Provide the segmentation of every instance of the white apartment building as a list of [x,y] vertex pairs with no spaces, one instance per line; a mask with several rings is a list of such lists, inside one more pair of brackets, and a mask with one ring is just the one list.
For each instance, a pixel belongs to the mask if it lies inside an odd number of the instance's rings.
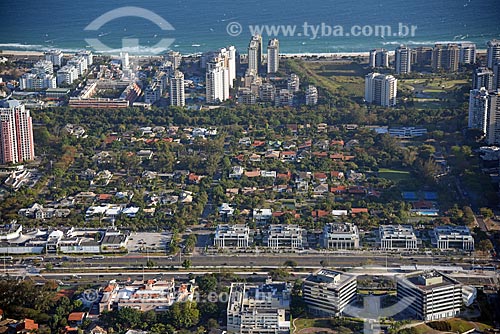
[[410,127],[398,127],[396,128],[389,128],[388,130],[388,134],[394,137],[401,138],[410,138],[422,136],[428,133],[426,128]]
[[34,90],[41,90],[49,88],[57,88],[57,82],[56,78],[52,74],[40,73],[37,74],[33,73],[25,73],[20,77],[19,82],[19,86],[22,91],[27,89]]
[[493,68],[494,64],[500,61],[500,40],[499,40],[494,39],[487,42],[487,64],[488,68]]
[[412,226],[408,225],[381,225],[379,228],[379,234],[380,246],[382,250],[395,250],[399,249],[412,250],[417,249],[418,242]]
[[275,86],[270,83],[263,83],[259,88],[259,100],[262,102],[274,102],[276,98],[276,90]]
[[365,100],[366,102],[386,107],[392,106],[396,105],[397,89],[397,79],[390,75],[379,74],[374,72],[369,74],[365,76]]
[[184,74],[178,70],[175,71],[173,76],[170,80],[170,90],[169,94],[170,98],[170,105],[175,106],[185,106],[185,91]]
[[229,91],[230,87],[229,78],[229,72],[228,68],[224,66],[224,61],[220,58],[215,58],[215,59],[207,63],[206,84],[206,103],[219,103],[224,101],[229,98]]
[[356,225],[349,223],[329,223],[324,226],[322,235],[321,236],[321,243],[322,247],[326,248],[339,249],[352,249],[359,248],[360,245],[359,240],[359,231]]
[[413,314],[415,318],[426,321],[432,321],[455,316],[459,313],[463,303],[461,284],[456,280],[436,271],[429,272],[417,272],[412,274],[399,276],[397,278],[397,294],[398,300],[404,304]]
[[74,65],[68,64],[59,69],[59,71],[57,71],[57,85],[66,84],[70,85],[78,78],[79,74],[78,70]]
[[300,79],[298,75],[294,73],[291,73],[288,79],[287,83],[287,87],[289,91],[294,92],[298,92],[300,89]]
[[154,82],[144,90],[144,102],[148,104],[153,104],[159,100],[160,100],[161,96],[161,87],[155,82]]
[[283,225],[273,224],[268,227],[264,241],[268,248],[277,249],[283,248],[292,249],[302,248],[303,244],[303,238],[304,230],[297,225]]
[[468,127],[481,130],[486,135],[488,128],[487,118],[488,112],[489,94],[487,90],[483,87],[479,89],[470,90],[468,123]]
[[410,48],[405,46],[399,46],[395,51],[395,70],[396,74],[406,74],[411,72],[411,59],[412,53]]
[[460,43],[459,45],[460,49],[459,60],[460,64],[474,64],[476,59],[476,44],[472,43]]
[[293,104],[293,99],[294,95],[293,92],[288,89],[280,89],[278,93],[275,96],[275,106],[292,106]]
[[472,89],[478,89],[478,90],[484,87],[486,90],[491,91],[489,90],[494,90],[494,83],[496,78],[494,78],[494,74],[493,70],[486,67],[479,67],[474,70],[472,81]]
[[267,72],[268,74],[272,74],[278,72],[279,66],[279,40],[277,39],[271,39],[268,44],[267,51]]
[[356,298],[357,281],[356,276],[337,271],[326,269],[321,269],[315,273],[310,275],[305,279],[303,287],[303,298],[310,312],[319,316],[326,316],[330,317],[342,315],[346,306]]
[[62,66],[63,54],[61,51],[62,50],[51,50],[44,53],[45,60],[50,61],[53,65],[58,66]]
[[255,70],[257,74],[262,64],[262,36],[260,35],[254,35],[250,41],[248,48],[248,69],[251,70]]
[[306,105],[313,106],[311,105],[316,105],[318,102],[318,91],[316,87],[311,85],[309,85],[306,91],[305,99],[306,101]]
[[388,53],[386,49],[374,49],[370,51],[369,56],[369,66],[373,68],[378,67],[389,67],[389,57]]
[[220,248],[232,247],[239,248],[247,248],[249,245],[250,235],[250,231],[248,226],[243,224],[230,225],[226,224],[222,224],[217,226],[214,238],[214,246]]
[[290,316],[291,286],[286,283],[268,283],[261,285],[252,285],[244,283],[232,283],[231,286],[227,310],[227,333],[230,334],[290,334]]
[[471,235],[470,230],[465,226],[451,226],[447,225],[445,226],[441,226],[434,228],[431,234],[432,242],[434,246],[442,250],[453,249],[458,249],[467,250],[471,251],[474,250],[474,239]]
[[32,73],[39,74],[37,73],[44,74],[53,74],[53,64],[51,61],[45,60],[40,60],[33,65]]

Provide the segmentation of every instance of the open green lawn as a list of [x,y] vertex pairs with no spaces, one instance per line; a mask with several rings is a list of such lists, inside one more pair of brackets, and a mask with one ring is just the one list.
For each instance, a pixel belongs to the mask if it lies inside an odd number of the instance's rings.
[[331,324],[329,319],[311,319],[301,318],[296,320],[294,323],[296,327],[294,332],[297,332],[303,329],[308,328],[315,327],[328,328],[332,328]]
[[476,327],[473,324],[468,321],[462,319],[454,318],[446,321],[451,325],[451,332],[458,332],[462,333],[470,330]]
[[324,88],[334,94],[339,92],[339,90],[343,90],[350,96],[362,97],[364,94],[364,77],[368,72],[359,64],[346,62],[342,63],[334,62],[304,62],[303,68],[311,78]]
[[406,180],[410,178],[410,174],[408,171],[400,170],[396,170],[384,168],[380,168],[378,173],[379,177],[391,180],[395,182]]

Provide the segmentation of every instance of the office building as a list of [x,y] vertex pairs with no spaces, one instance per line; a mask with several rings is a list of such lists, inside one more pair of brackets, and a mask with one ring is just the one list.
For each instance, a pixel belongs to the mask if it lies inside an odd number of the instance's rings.
[[317,104],[318,102],[318,91],[316,87],[310,84],[306,90],[305,101],[306,99],[306,105],[312,106]]
[[224,61],[220,58],[216,58],[207,63],[206,84],[206,103],[219,103],[224,101],[229,98],[229,91],[230,87],[229,80],[229,73],[228,68],[224,66]]
[[250,232],[248,226],[242,224],[230,225],[226,224],[222,224],[217,226],[214,238],[214,246],[220,248],[232,247],[239,248],[246,248],[249,246]]
[[337,249],[352,249],[359,248],[359,231],[356,225],[349,223],[329,223],[324,226],[322,235],[321,236],[321,243],[322,247],[326,248]]
[[262,36],[260,35],[253,35],[248,47],[248,69],[255,70],[258,74],[260,67],[261,69],[262,61]]
[[490,91],[495,89],[494,86],[494,74],[493,70],[485,67],[480,67],[475,69],[473,73],[472,84],[472,89],[479,89],[483,87],[487,89],[486,90]]
[[487,67],[492,69],[495,64],[495,63],[500,62],[500,40],[499,40],[494,39],[487,42]]
[[279,68],[279,40],[277,39],[271,39],[268,44],[267,51],[267,73],[269,74],[273,74],[277,72]]
[[297,225],[272,224],[268,227],[264,241],[268,248],[277,249],[284,248],[289,249],[293,249],[302,248],[303,244],[303,238],[304,230]]
[[346,306],[356,298],[357,281],[355,276],[341,272],[327,269],[322,269],[310,275],[305,279],[303,287],[303,298],[308,308],[309,312],[319,316],[333,317],[342,315]]
[[170,105],[175,106],[185,106],[185,93],[184,78],[184,74],[178,70],[175,71],[173,76],[170,80],[170,90],[169,94],[170,98]]
[[245,283],[232,283],[231,285],[227,309],[227,333],[230,334],[290,334],[290,314],[291,286],[286,283],[272,283],[270,282],[262,285],[253,285]]
[[412,52],[410,48],[403,46],[399,46],[395,51],[395,68],[396,74],[406,74],[411,72],[411,67],[412,59],[411,61],[412,53]]
[[479,129],[486,135],[488,128],[488,124],[487,120],[489,109],[489,95],[488,91],[483,87],[479,89],[474,89],[470,91],[469,103],[468,124],[468,128],[475,129]]
[[458,69],[460,53],[460,47],[456,44],[436,44],[433,49],[432,54],[432,67],[434,71],[439,71],[456,72]]
[[382,250],[412,250],[417,249],[417,238],[411,225],[381,225],[379,228],[379,234],[380,246]]
[[365,102],[387,107],[396,105],[397,89],[397,80],[391,75],[386,75],[373,72],[365,76]]
[[44,53],[45,60],[49,61],[55,66],[62,66],[63,54],[61,51],[62,50],[51,50]]
[[6,164],[10,163],[14,164],[35,159],[32,123],[32,119],[30,115],[30,111],[25,109],[24,105],[15,100],[1,101],[0,108],[0,164]]
[[433,321],[456,316],[460,311],[463,304],[461,284],[456,280],[437,271],[432,271],[428,272],[419,272],[407,275],[397,276],[397,293],[398,301],[404,305],[407,305],[407,310],[411,312],[416,319],[427,321]]
[[442,226],[435,227],[431,234],[431,239],[434,246],[442,250],[455,249],[459,249],[469,251],[474,251],[474,240],[467,226],[452,226],[446,225]]
[[373,68],[378,67],[385,67],[385,68],[389,67],[389,58],[388,51],[385,49],[374,49],[370,51],[369,56],[369,66]]
[[460,43],[459,45],[460,49],[459,62],[461,64],[474,64],[476,59],[476,44],[472,43]]

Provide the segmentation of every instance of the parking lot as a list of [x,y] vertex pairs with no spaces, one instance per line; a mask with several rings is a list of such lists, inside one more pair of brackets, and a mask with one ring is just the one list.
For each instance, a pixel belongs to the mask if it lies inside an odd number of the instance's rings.
[[130,235],[129,241],[127,247],[129,250],[129,252],[139,252],[144,253],[148,252],[155,253],[161,252],[164,253],[166,248],[166,243],[170,241],[171,235],[168,233],[153,233],[139,232],[135,232]]

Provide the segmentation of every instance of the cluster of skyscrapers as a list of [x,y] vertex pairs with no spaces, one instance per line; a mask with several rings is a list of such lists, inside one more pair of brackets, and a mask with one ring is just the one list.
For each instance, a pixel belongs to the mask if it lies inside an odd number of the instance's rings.
[[474,70],[472,82],[472,88],[469,99],[469,111],[468,126],[469,128],[481,130],[485,136],[486,144],[493,145],[500,145],[500,40],[492,40],[487,43],[487,55],[486,66],[479,67]]

